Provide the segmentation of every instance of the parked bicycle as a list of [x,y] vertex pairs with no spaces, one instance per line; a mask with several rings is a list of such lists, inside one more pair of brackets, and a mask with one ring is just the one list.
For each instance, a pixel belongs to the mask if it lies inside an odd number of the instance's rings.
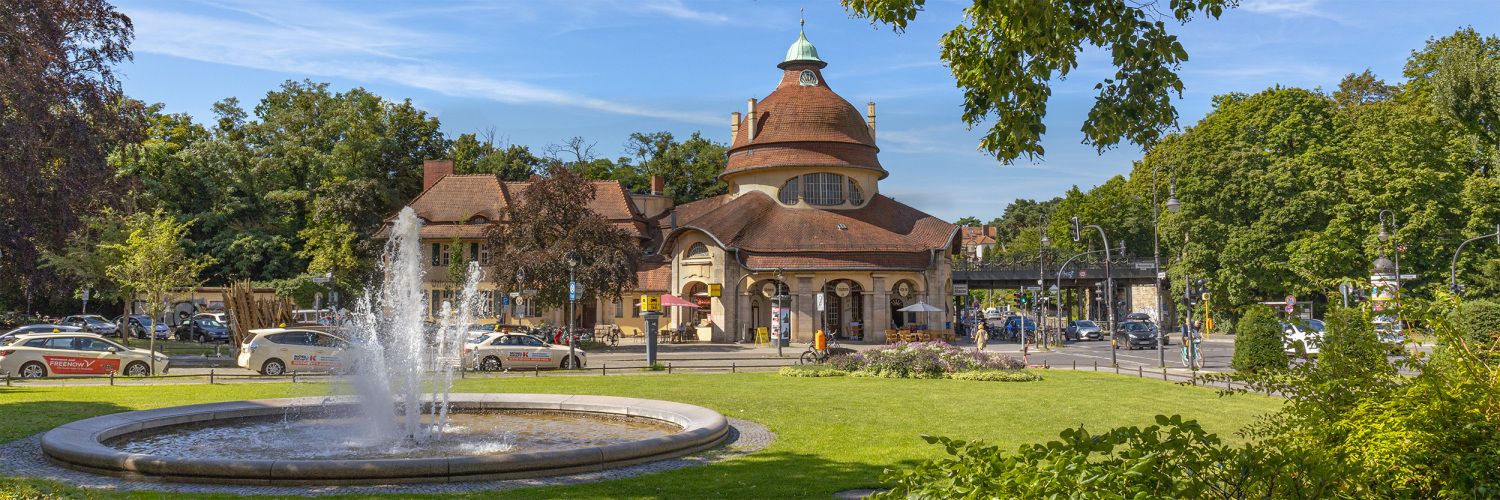
[[807,350],[802,353],[799,358],[799,364],[821,364],[829,358],[829,349],[816,349],[815,343],[809,343]]

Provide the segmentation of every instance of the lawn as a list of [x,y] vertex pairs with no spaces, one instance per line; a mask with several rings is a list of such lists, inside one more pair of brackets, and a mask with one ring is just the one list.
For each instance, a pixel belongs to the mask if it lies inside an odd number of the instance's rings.
[[[983,440],[1012,448],[1019,444],[1052,439],[1065,427],[1081,425],[1096,429],[1122,425],[1150,425],[1153,415],[1179,413],[1198,420],[1231,442],[1239,440],[1234,431],[1277,406],[1276,400],[1252,394],[1221,398],[1213,390],[1108,374],[1048,370],[1043,381],[1023,383],[851,378],[788,378],[772,374],[630,375],[602,377],[555,377],[471,380],[460,381],[460,392],[529,392],[613,395],[681,401],[713,408],[728,416],[758,421],[776,433],[776,442],[766,450],[728,462],[594,484],[488,493],[484,497],[537,498],[661,497],[826,498],[839,490],[879,486],[878,476],[886,467],[905,467],[943,452],[919,439],[924,433]],[[322,394],[330,389],[314,384],[236,384],[139,387],[50,387],[0,388],[0,442],[21,438],[79,418],[112,412],[198,402]],[[0,479],[0,497],[40,487],[52,494],[65,494],[76,490],[35,482]],[[108,492],[90,492],[90,496],[110,496]]]

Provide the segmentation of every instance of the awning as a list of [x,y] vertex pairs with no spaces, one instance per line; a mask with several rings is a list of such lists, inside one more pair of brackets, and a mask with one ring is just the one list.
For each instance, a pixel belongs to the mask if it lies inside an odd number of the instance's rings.
[[661,306],[666,307],[677,307],[692,308],[696,309],[700,306],[695,303],[675,296],[670,294],[663,294],[661,297]]

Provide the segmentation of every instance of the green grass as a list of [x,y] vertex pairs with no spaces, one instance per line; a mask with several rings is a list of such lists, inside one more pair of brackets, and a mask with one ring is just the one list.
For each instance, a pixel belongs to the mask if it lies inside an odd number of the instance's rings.
[[[887,467],[908,467],[920,460],[941,455],[942,450],[921,441],[920,435],[931,434],[982,440],[1008,447],[1053,439],[1061,429],[1082,424],[1094,430],[1123,425],[1150,425],[1153,415],[1182,413],[1234,443],[1240,439],[1232,432],[1278,406],[1275,399],[1249,395],[1220,398],[1213,390],[1113,375],[1047,370],[1042,381],[1020,383],[858,378],[795,378],[769,374],[678,374],[662,376],[559,377],[463,380],[458,389],[467,392],[530,392],[611,395],[680,401],[710,407],[728,416],[761,422],[776,434],[776,442],[766,450],[731,461],[609,482],[478,494],[474,497],[549,498],[651,497],[656,498],[828,498],[834,491],[879,485],[878,476]],[[213,401],[327,393],[327,387],[308,384],[239,384],[138,387],[50,387],[0,388],[1,442],[19,438],[83,417],[142,408]],[[34,480],[0,479],[0,496],[84,494],[79,490]],[[117,493],[89,490],[88,497],[109,497]]]

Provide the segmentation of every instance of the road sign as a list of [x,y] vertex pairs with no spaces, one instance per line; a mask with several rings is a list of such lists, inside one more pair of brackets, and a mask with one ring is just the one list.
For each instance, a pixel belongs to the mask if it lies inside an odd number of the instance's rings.
[[1418,279],[1418,275],[1414,274],[1402,274],[1398,277],[1403,280],[1413,280]]
[[1289,295],[1285,298],[1286,305],[1289,307],[1295,306],[1297,303],[1295,296]]
[[510,304],[510,298],[506,296],[502,296],[501,299],[501,305],[504,306],[509,306]]
[[1157,273],[1157,279],[1167,279],[1167,272],[1163,271],[1161,271]]
[[824,293],[817,293],[816,296],[816,310],[820,312],[825,311],[825,304],[826,298]]
[[964,283],[956,283],[952,286],[954,287],[954,292],[953,292],[955,296],[967,296],[969,293],[969,288],[968,284]]
[[1042,287],[1038,286],[1028,286],[1024,288],[1028,291],[1040,291]]
[[569,301],[576,300],[577,290],[577,282],[569,282]]
[[660,295],[643,295],[641,298],[641,307],[642,311],[660,311]]
[[708,292],[710,297],[721,297],[722,289],[722,284],[708,284]]

